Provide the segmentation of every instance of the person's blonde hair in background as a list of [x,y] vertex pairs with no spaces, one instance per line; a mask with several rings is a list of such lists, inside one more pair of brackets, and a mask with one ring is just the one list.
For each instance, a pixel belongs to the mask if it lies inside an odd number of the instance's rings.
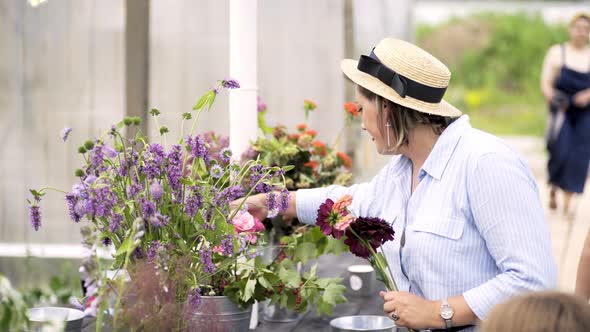
[[512,331],[525,332],[567,332],[590,331],[590,305],[579,296],[558,292],[535,292],[515,297],[504,303],[500,304],[493,308],[481,325],[480,332]]

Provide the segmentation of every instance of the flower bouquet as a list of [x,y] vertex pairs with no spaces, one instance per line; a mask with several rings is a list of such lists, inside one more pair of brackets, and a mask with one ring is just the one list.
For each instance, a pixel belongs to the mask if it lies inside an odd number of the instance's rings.
[[[288,273],[271,269],[258,257],[259,235],[264,227],[247,213],[246,206],[230,206],[233,200],[256,193],[284,193],[285,174],[291,167],[265,166],[257,158],[240,163],[232,159],[232,153],[217,137],[192,134],[202,111],[210,109],[217,95],[224,89],[239,88],[239,82],[226,78],[199,99],[191,112],[182,113],[181,138],[176,144],[168,145],[165,138],[169,128],[158,124],[159,109],[151,109],[151,113],[161,138],[162,143],[150,143],[147,136],[140,131],[132,138],[124,137],[125,130],[142,123],[140,118],[127,118],[114,125],[101,136],[87,141],[78,148],[84,165],[73,173],[78,179],[69,192],[48,188],[31,190],[30,218],[33,229],[39,230],[41,226],[41,200],[49,189],[63,192],[72,222],[82,223],[83,244],[89,251],[82,263],[81,270],[89,299],[86,303],[88,312],[97,315],[97,330],[101,329],[102,317],[107,307],[113,306],[115,326],[146,330],[154,321],[147,318],[167,317],[171,325],[159,326],[181,330],[195,328],[187,317],[207,308],[204,302],[207,298],[223,296],[245,309],[255,301],[261,301],[282,290],[284,283],[294,287],[301,286]],[[108,266],[98,259],[97,248],[112,247],[114,261]],[[109,281],[101,270],[115,269],[128,277]],[[327,289],[313,280],[308,283],[322,293]],[[67,127],[61,134],[65,143],[73,131]],[[184,136],[185,123],[192,121],[190,132]],[[286,205],[276,203],[278,209],[286,209]],[[117,298],[109,303],[109,293]],[[336,303],[329,300],[328,307]],[[145,308],[138,311],[132,308]]]

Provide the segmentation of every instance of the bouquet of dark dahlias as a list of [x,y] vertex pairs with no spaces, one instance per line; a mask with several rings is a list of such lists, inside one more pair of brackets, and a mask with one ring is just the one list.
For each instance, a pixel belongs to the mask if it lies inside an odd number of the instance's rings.
[[[316,224],[325,235],[330,235],[338,239],[345,237],[344,243],[348,246],[350,252],[359,257],[366,259],[376,271],[377,279],[382,282],[388,291],[397,291],[397,287],[394,281],[388,264],[382,252],[382,246],[386,242],[394,239],[394,231],[389,223],[382,219],[369,217],[356,217],[351,214],[348,208],[353,199],[351,195],[346,195],[334,202],[330,198],[321,204],[318,210],[318,214]],[[380,247],[381,252],[377,252]]]

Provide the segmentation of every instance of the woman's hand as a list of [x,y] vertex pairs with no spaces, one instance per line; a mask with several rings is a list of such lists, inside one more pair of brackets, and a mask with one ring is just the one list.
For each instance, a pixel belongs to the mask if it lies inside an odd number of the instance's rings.
[[411,293],[402,291],[396,292],[379,292],[385,302],[383,306],[384,311],[388,317],[392,318],[393,312],[397,318],[395,321],[396,325],[416,329],[441,328],[445,327],[439,313],[440,311],[440,304],[435,301],[429,301]]
[[582,108],[587,106],[590,102],[590,89],[586,89],[579,92],[574,95],[573,100],[575,105]]
[[[248,212],[261,221],[267,218],[268,210],[266,206],[266,194],[257,194],[248,197],[245,200],[244,205],[247,205]],[[230,203],[231,209],[237,209],[244,200],[242,197]]]

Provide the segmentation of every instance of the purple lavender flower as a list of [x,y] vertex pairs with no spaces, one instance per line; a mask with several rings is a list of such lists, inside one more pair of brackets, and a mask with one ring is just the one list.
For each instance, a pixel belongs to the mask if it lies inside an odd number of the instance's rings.
[[258,113],[260,113],[266,111],[267,107],[267,106],[263,101],[262,103],[261,99],[259,95],[257,98],[257,109]]
[[155,205],[150,201],[143,198],[140,199],[141,204],[141,208],[143,215],[144,218],[147,219],[155,214],[156,210]]
[[238,81],[230,77],[226,77],[222,82],[223,87],[229,89],[235,89],[240,88],[240,85]]
[[161,246],[160,242],[156,240],[157,241],[153,241],[150,245],[147,252],[147,260],[151,262],[155,260],[157,253],[157,251]]
[[31,225],[37,232],[40,227],[41,225],[41,214],[40,207],[37,205],[32,205],[31,204],[29,213]]
[[131,199],[137,196],[138,193],[143,190],[143,188],[140,184],[134,183],[131,184],[131,185],[126,188],[127,197],[130,199]]
[[215,272],[216,268],[212,261],[212,251],[208,249],[204,250],[205,249],[201,249],[200,252],[200,260],[203,265],[203,271],[206,273],[211,273]]
[[227,237],[221,240],[220,245],[224,255],[230,256],[233,255],[234,251],[234,247],[233,236],[230,234],[228,234]]
[[289,205],[290,194],[289,190],[285,189],[283,189],[280,194],[279,206],[279,210],[280,212],[284,212],[288,209]]
[[72,128],[66,127],[67,128],[63,128],[60,134],[61,137],[64,142],[68,139],[70,132],[71,134]]
[[77,213],[75,208],[78,201],[78,197],[75,194],[71,193],[67,193],[65,197],[67,204],[70,216],[70,217],[74,222],[78,223],[82,216]]
[[110,186],[93,189],[93,195],[86,202],[86,210],[94,217],[107,217],[111,215],[112,209],[117,202],[117,198],[115,194],[111,191]]
[[110,129],[109,134],[110,137],[113,138],[117,135],[116,134],[117,129],[115,125],[113,124]]
[[89,175],[84,179],[84,183],[89,184],[87,185],[92,185],[97,179],[97,177],[93,175]]
[[147,150],[144,154],[145,166],[144,171],[148,179],[152,180],[153,179],[161,175],[162,170],[164,165],[165,158],[165,154],[162,146],[156,143],[155,143],[148,146]]
[[187,198],[186,200],[185,207],[185,211],[189,216],[193,217],[195,216],[202,205],[202,196],[194,186],[192,195]]
[[162,215],[158,212],[156,212],[155,215],[150,217],[149,220],[151,226],[157,229],[167,225],[171,217]]
[[112,240],[108,237],[106,237],[102,239],[102,242],[104,246],[110,246],[108,245],[112,244]]
[[109,231],[112,233],[116,233],[120,227],[121,223],[123,220],[123,216],[119,214],[115,213],[113,213],[109,224]]
[[181,146],[177,145],[173,145],[170,151],[167,156],[168,160],[167,172],[168,182],[171,188],[175,191],[179,191],[181,188],[181,184],[179,180],[182,175],[182,163]]
[[265,195],[267,195],[266,200],[268,212],[268,218],[273,218],[278,214],[279,210],[277,203],[277,200],[276,195],[274,191],[270,191]]
[[224,173],[224,171],[222,167],[217,164],[216,164],[211,167],[210,172],[211,177],[218,179],[222,177]]
[[102,170],[103,167],[104,157],[102,146],[100,144],[96,144],[92,149],[90,153],[91,157],[91,165],[92,169],[97,170]]
[[137,247],[133,252],[132,254],[135,259],[143,259],[144,257],[144,252],[142,248],[141,247]]
[[189,148],[192,155],[197,158],[203,158],[208,164],[207,159],[208,161],[210,157],[209,155],[209,151],[202,137],[198,136],[193,137],[189,136],[187,138],[187,145]]
[[232,155],[232,151],[228,148],[223,148],[220,153],[220,157],[221,161],[225,163],[229,163]]
[[83,216],[87,213],[86,204],[86,200],[78,200],[75,205],[74,207],[74,211],[77,215],[82,216]]
[[151,197],[156,201],[158,201],[162,198],[163,194],[163,189],[159,182],[153,182],[150,186],[149,190],[150,192]]
[[243,253],[246,249],[248,244],[248,240],[243,236],[238,236],[237,239],[239,243],[238,254],[239,254]]
[[200,288],[196,288],[191,290],[188,292],[188,302],[191,310],[197,309],[199,305],[200,307],[201,301],[201,290]]

